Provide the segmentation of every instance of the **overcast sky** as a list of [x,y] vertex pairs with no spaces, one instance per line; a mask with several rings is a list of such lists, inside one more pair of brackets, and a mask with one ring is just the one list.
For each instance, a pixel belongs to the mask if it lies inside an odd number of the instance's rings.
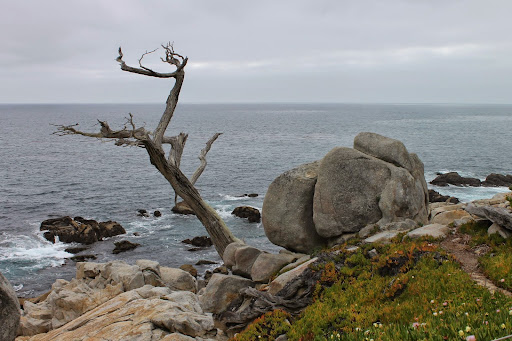
[[[23,0],[0,0],[0,103],[89,103],[164,102],[173,81],[145,77],[122,72],[115,61],[118,46],[122,46],[127,64],[136,66],[141,53],[173,40],[176,51],[190,57],[180,99],[184,102],[289,102],[512,103],[512,1],[414,0],[356,0],[352,1],[292,0],[288,1],[158,0],[149,1],[121,0]],[[163,72],[172,71],[167,65],[149,58],[147,64]]]

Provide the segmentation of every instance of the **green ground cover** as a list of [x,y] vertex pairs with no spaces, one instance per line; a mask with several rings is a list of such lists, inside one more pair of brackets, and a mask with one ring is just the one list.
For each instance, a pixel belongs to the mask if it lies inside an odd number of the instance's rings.
[[[434,240],[403,240],[400,235],[389,245],[377,244],[361,246],[357,251],[349,252],[344,250],[344,245],[339,247],[339,251],[332,250],[321,255],[322,263],[315,268],[322,273],[313,303],[298,316],[293,318],[283,312],[277,311],[262,316],[236,337],[235,340],[271,340],[285,332],[290,340],[489,340],[512,334],[512,299],[500,293],[493,293],[475,284],[454,259],[440,248]],[[493,257],[488,254],[481,259],[482,265],[491,278],[508,289],[511,271],[510,243],[495,237],[488,237],[481,234],[482,227],[466,226],[462,230],[472,235],[472,242],[478,243],[485,241],[492,249]],[[367,252],[374,247],[379,255],[371,259]]]

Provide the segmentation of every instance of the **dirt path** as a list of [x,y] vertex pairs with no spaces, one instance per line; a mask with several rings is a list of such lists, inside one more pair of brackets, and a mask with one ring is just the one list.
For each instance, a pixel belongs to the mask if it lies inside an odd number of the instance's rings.
[[512,292],[498,287],[492,283],[492,281],[487,278],[481,270],[478,263],[478,257],[488,252],[490,248],[485,245],[479,246],[472,248],[468,245],[471,238],[469,235],[456,233],[448,237],[440,244],[442,248],[454,256],[461,265],[463,270],[466,271],[475,282],[491,291],[500,292],[507,296],[512,297]]

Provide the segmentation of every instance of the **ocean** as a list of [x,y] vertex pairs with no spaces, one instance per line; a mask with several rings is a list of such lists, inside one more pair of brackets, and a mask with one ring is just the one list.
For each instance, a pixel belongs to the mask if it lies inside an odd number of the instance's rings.
[[[76,266],[64,249],[74,245],[46,242],[38,228],[44,219],[66,215],[98,220],[114,220],[123,225],[128,233],[93,244],[82,254],[95,254],[99,263],[119,259],[131,263],[138,259],[153,259],[165,266],[175,267],[202,259],[221,262],[213,247],[192,253],[182,240],[207,233],[195,217],[175,215],[171,211],[174,201],[173,189],[150,163],[145,150],[135,147],[117,147],[113,142],[78,136],[56,136],[54,124],[79,124],[83,130],[94,132],[99,130],[97,119],[108,121],[112,128],[123,127],[129,112],[133,114],[137,126],[145,125],[149,130],[154,128],[164,108],[164,104],[82,104],[0,105],[0,208],[0,270],[13,284],[19,296],[34,296],[47,291],[56,278],[72,279]],[[266,189],[279,174],[301,164],[321,159],[331,148],[338,146],[352,146],[354,137],[361,131],[370,131],[401,140],[410,152],[417,153],[425,165],[425,176],[428,182],[439,172],[456,171],[465,176],[483,178],[491,173],[512,174],[512,105],[398,104],[179,104],[167,135],[188,132],[189,136],[182,161],[182,170],[190,176],[199,164],[198,156],[206,141],[216,132],[224,133],[214,144],[208,155],[208,166],[196,185],[202,195],[222,216],[235,235],[250,244],[269,251],[279,250],[266,239],[261,224],[250,223],[230,214],[236,206],[249,205],[261,209]],[[431,187],[443,194],[453,195],[465,201],[489,197],[508,188]],[[113,242],[124,239],[141,244],[136,250],[112,255]],[[162,211],[162,216],[145,218],[137,216],[138,209]],[[239,197],[246,193],[259,193],[257,198]],[[198,266],[200,273],[216,265]]]

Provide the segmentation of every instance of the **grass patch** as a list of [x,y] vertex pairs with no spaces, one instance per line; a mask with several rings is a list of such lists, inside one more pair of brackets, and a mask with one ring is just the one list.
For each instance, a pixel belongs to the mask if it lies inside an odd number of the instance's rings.
[[[288,340],[292,341],[327,340],[463,340],[472,334],[479,340],[488,340],[512,334],[512,300],[499,293],[492,294],[486,289],[476,285],[451,257],[446,254],[435,244],[425,240],[415,241],[408,240],[399,243],[366,245],[351,253],[340,252],[317,267],[317,271],[322,271],[315,299],[291,325],[284,323],[275,328],[281,328],[286,324]],[[251,325],[237,337],[243,337],[250,332],[253,338],[235,340],[273,340],[268,330],[258,336]],[[264,315],[256,325],[267,325],[267,319],[274,321],[276,317]],[[367,253],[372,248],[376,248],[380,256],[370,258]]]
[[491,250],[479,258],[479,263],[483,271],[488,278],[492,280],[495,285],[508,290],[512,290],[512,238],[505,239],[497,233],[488,236],[487,231],[489,224],[470,222],[461,226],[459,230],[461,232],[471,235],[471,246],[486,244]]

